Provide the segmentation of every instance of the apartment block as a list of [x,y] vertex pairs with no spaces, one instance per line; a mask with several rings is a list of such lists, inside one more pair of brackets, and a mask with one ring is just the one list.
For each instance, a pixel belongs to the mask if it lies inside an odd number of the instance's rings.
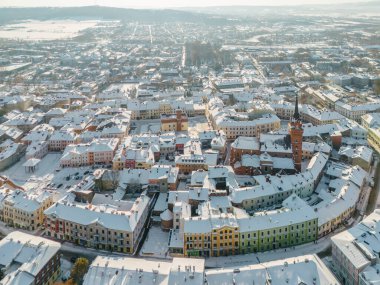
[[0,241],[0,250],[1,254],[0,259],[0,269],[4,273],[4,277],[0,281],[0,285],[22,284],[23,285],[49,285],[53,284],[61,273],[60,255],[59,252],[61,245],[60,243],[36,236],[17,231],[13,231]]
[[103,204],[87,204],[75,202],[73,195],[66,196],[45,211],[45,234],[50,237],[60,240],[72,242],[87,247],[133,254],[137,248],[146,220],[148,217],[150,199],[143,193],[135,202],[121,201],[114,201],[113,205]]

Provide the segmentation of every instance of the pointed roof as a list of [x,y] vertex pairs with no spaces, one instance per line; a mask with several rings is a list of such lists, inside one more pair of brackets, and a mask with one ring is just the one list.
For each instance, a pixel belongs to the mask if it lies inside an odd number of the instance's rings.
[[298,95],[296,95],[295,109],[294,111],[293,118],[296,120],[300,120],[300,116],[298,106]]

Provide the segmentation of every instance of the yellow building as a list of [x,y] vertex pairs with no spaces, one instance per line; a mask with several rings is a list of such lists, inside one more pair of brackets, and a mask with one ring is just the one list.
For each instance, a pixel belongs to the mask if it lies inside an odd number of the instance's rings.
[[209,218],[196,217],[185,219],[184,226],[184,247],[183,251],[185,256],[203,256],[207,257],[212,256],[224,256],[238,254],[239,252],[239,227],[234,215],[230,213],[225,213],[217,217],[207,217]]
[[367,129],[368,133],[368,142],[370,146],[374,148],[376,152],[380,153],[380,113],[371,113],[363,116],[362,117],[362,125]]
[[[239,228],[236,222],[229,224],[225,225],[226,221],[223,221],[223,218],[214,220],[214,227],[212,231],[212,256],[226,256],[230,255],[239,254]],[[221,222],[220,225],[215,225],[215,222]],[[227,218],[228,222],[231,221]]]
[[53,198],[53,194],[49,192],[45,191],[37,193],[25,193],[20,190],[16,190],[13,194],[9,195],[4,199],[3,204],[3,216],[2,218],[4,222],[13,227],[25,229],[32,231],[36,230],[42,226],[44,222],[44,216],[43,212],[54,203]]
[[181,111],[183,110],[177,110],[175,114],[162,114],[161,117],[161,131],[165,132],[176,131],[187,131],[188,129],[188,118],[186,114]]
[[169,114],[173,112],[173,110],[171,104],[168,102],[161,102],[159,105],[159,110],[160,114]]

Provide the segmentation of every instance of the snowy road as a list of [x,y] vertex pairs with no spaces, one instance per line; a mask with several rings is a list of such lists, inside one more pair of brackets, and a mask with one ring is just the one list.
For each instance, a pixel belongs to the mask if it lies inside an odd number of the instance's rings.
[[265,252],[253,254],[240,255],[221,257],[213,257],[206,259],[205,263],[206,267],[213,268],[225,267],[242,266],[252,264],[258,264],[260,260],[260,262],[267,262],[282,259],[290,258],[299,256],[303,255],[314,254],[324,251],[330,247],[331,243],[331,236],[337,234],[338,230],[331,235],[329,235],[318,240],[318,243],[310,243],[297,246],[293,248],[279,249],[272,251]]

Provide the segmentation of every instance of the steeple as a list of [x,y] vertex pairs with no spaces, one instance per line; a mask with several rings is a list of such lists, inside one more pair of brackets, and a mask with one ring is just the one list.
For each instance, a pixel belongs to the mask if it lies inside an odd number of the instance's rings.
[[293,118],[298,121],[299,119],[300,121],[300,118],[298,106],[298,95],[296,94],[295,108]]
[[296,95],[295,108],[293,116],[289,123],[289,128],[290,140],[292,148],[293,158],[295,169],[299,172],[301,172],[302,160],[302,150],[303,132],[303,128],[302,123],[299,112],[298,103],[298,95]]

